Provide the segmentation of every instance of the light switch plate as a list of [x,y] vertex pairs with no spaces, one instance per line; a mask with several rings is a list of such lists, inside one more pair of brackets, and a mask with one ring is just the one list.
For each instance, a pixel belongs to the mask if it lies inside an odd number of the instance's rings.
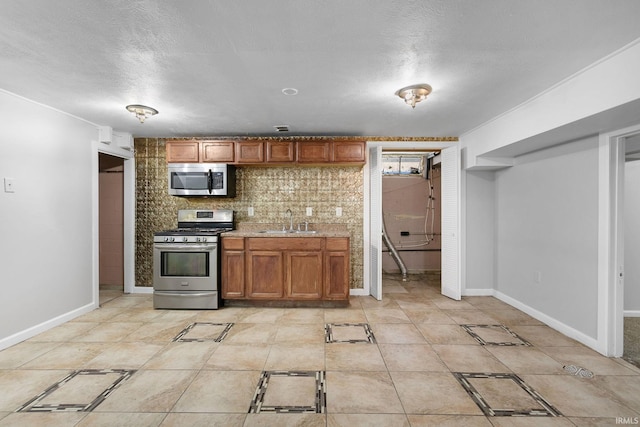
[[253,215],[254,217],[254,208],[252,207],[248,207],[248,216],[252,217]]
[[4,178],[4,191],[7,193],[11,193],[15,192],[14,185],[14,179],[12,178]]
[[342,213],[342,208],[340,207],[336,207],[335,212],[337,213],[335,213],[337,217],[341,217],[343,212]]
[[313,215],[313,211],[312,207],[307,207],[306,210],[306,216],[311,216]]

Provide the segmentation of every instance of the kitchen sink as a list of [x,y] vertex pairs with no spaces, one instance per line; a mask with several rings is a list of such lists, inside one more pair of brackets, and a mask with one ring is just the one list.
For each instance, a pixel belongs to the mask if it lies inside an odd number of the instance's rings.
[[258,232],[260,233],[271,234],[315,234],[318,232],[315,230],[266,230],[262,230]]

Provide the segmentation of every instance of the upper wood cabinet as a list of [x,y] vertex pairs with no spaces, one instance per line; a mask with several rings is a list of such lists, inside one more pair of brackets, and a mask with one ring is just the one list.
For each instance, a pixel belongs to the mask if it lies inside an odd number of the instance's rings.
[[345,165],[360,165],[365,163],[365,153],[366,145],[365,141],[333,140],[328,139],[304,141],[286,140],[261,140],[257,139],[235,140],[182,140],[166,141],[166,159],[168,163],[195,163],[200,162],[227,163],[241,165],[295,164],[304,165],[340,164]]
[[291,163],[295,161],[296,145],[295,141],[266,141],[266,163]]
[[195,140],[191,141],[177,140],[175,141],[166,141],[166,159],[168,163],[192,163],[203,162],[234,163],[235,146],[233,141],[219,140],[221,141],[209,140]]
[[341,163],[365,163],[365,143],[362,141],[332,141],[333,148],[332,153],[332,162]]
[[297,143],[297,149],[298,153],[297,158],[298,163],[320,164],[323,163],[355,164],[365,164],[365,141],[323,141],[301,142]]
[[264,163],[264,141],[239,141],[235,143],[235,162],[239,164],[246,163]]
[[199,157],[200,149],[200,141],[166,141],[166,158],[167,162],[178,163],[196,163],[200,161]]
[[235,145],[234,141],[201,141],[200,150],[200,158],[202,162],[216,162],[233,163],[235,159]]
[[297,163],[328,163],[331,159],[331,141],[317,141],[301,142],[303,141],[297,143]]

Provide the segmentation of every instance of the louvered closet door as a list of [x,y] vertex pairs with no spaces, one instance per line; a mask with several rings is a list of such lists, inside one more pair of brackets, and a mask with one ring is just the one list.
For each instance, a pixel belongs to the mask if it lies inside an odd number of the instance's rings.
[[456,300],[461,300],[460,249],[460,205],[459,201],[460,187],[460,153],[458,145],[441,150],[441,210],[441,226],[442,240],[441,263],[441,294]]

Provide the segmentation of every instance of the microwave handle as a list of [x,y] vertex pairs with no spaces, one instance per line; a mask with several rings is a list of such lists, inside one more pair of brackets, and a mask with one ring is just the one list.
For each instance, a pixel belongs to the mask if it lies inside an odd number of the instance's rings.
[[212,169],[209,169],[208,174],[208,190],[209,194],[212,194],[213,186],[213,174],[211,170]]

